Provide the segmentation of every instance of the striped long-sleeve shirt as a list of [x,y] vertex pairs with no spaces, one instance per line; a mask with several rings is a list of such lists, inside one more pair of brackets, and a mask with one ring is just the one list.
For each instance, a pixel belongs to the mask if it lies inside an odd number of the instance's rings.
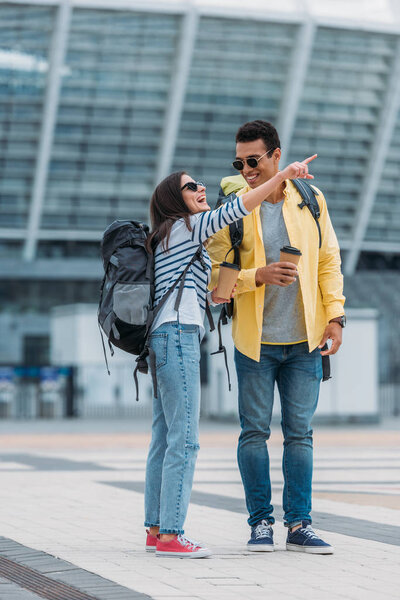
[[[197,260],[188,271],[185,280],[184,288],[179,309],[179,322],[199,325],[201,334],[205,334],[203,324],[207,298],[207,289],[211,272],[211,261],[205,248],[202,244],[211,236],[229,224],[249,214],[240,198],[232,194],[232,198],[217,209],[191,215],[190,220],[191,231],[187,228],[184,219],[178,220],[172,227],[167,252],[163,247],[162,243],[158,244],[155,253],[155,307],[159,303],[163,296],[171,287],[186,267],[201,244],[202,245],[203,265]],[[151,330],[152,332],[164,322],[178,321],[178,314],[174,309],[179,283],[154,321]]]

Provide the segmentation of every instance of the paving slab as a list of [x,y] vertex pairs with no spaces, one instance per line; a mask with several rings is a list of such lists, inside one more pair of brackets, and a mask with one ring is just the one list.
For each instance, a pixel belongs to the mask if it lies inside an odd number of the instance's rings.
[[[159,559],[144,551],[143,500],[145,464],[150,428],[149,422],[94,422],[56,422],[0,424],[0,473],[1,479],[0,556],[36,573],[55,583],[63,584],[99,600],[129,600],[135,598],[195,600],[317,599],[338,600],[398,599],[400,551],[400,424],[395,421],[380,427],[317,428],[315,435],[315,457],[313,515],[315,529],[336,548],[333,556],[316,556],[287,552],[285,548],[286,531],[282,523],[282,480],[281,466],[282,439],[279,431],[273,431],[270,447],[273,494],[277,520],[275,527],[276,553],[247,553],[246,544],[249,534],[242,486],[236,462],[237,426],[227,424],[202,424],[201,446],[187,521],[187,535],[203,540],[215,553],[210,559],[199,560]],[[0,600],[37,600],[37,594],[0,575]]]

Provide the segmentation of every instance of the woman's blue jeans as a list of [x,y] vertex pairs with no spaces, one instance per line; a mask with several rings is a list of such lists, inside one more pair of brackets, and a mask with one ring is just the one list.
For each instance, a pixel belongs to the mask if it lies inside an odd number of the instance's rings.
[[197,455],[199,448],[200,376],[200,346],[198,326],[169,322],[161,325],[150,336],[150,351],[154,353],[154,359],[157,384],[153,399],[152,437],[147,461],[145,493],[145,527],[160,526],[160,533],[184,533],[183,527],[189,504]]
[[281,423],[284,440],[282,469],[284,478],[283,503],[285,525],[290,526],[303,520],[311,521],[311,506],[313,459],[313,450],[311,421],[317,406],[320,382],[322,377],[322,359],[318,348],[309,354],[308,343],[289,345],[268,345],[262,344],[260,362],[256,362],[235,349],[235,361],[238,379],[239,395],[239,411],[241,430],[238,446],[238,463],[245,491],[247,508],[250,516],[248,522],[251,526],[264,519],[274,524],[271,490],[269,455],[266,442],[269,438],[274,395],[274,386],[277,381],[281,404]]

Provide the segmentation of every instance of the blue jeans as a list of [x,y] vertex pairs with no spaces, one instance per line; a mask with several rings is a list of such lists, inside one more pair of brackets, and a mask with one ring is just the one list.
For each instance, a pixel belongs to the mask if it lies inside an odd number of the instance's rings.
[[318,348],[309,354],[308,343],[289,345],[261,345],[261,355],[259,363],[249,358],[235,349],[235,361],[238,379],[239,395],[239,411],[241,430],[238,446],[238,463],[245,491],[247,508],[250,516],[248,522],[251,526],[264,519],[274,524],[271,490],[269,456],[266,442],[270,436],[270,425],[272,413],[275,381],[277,382],[281,403],[281,423],[284,439],[284,444],[282,468],[284,479],[283,498],[284,520],[286,526],[291,526],[303,520],[310,521],[312,485],[313,451],[311,421],[317,406],[320,382],[322,375],[322,359]]
[[169,322],[161,325],[150,336],[150,351],[154,353],[157,388],[153,401],[152,437],[146,467],[145,504],[145,527],[160,526],[160,533],[184,533],[183,527],[187,512],[192,488],[195,464],[199,447],[200,380],[200,346],[198,326]]

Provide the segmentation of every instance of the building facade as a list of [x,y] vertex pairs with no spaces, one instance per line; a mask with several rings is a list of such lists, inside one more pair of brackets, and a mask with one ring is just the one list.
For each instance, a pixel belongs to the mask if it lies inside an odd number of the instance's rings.
[[[400,364],[391,355],[391,342],[400,310],[398,301],[400,256],[400,205],[397,197],[400,180],[400,16],[395,2],[373,0],[338,2],[249,0],[244,8],[239,2],[102,0],[18,0],[0,3],[0,271],[3,284],[0,293],[0,320],[4,326],[0,349],[1,364],[38,361],[38,347],[42,348],[40,361],[46,362],[46,314],[55,305],[96,301],[101,275],[99,244],[103,230],[115,219],[148,220],[149,197],[160,179],[173,170],[184,169],[206,184],[212,205],[221,178],[231,173],[235,132],[242,123],[259,118],[275,123],[281,135],[284,162],[319,153],[313,169],[318,187],[324,191],[343,253],[347,295],[358,306],[381,308],[387,333],[381,341],[381,369],[386,383],[397,381]],[[18,329],[21,340],[15,345],[7,343]]]

